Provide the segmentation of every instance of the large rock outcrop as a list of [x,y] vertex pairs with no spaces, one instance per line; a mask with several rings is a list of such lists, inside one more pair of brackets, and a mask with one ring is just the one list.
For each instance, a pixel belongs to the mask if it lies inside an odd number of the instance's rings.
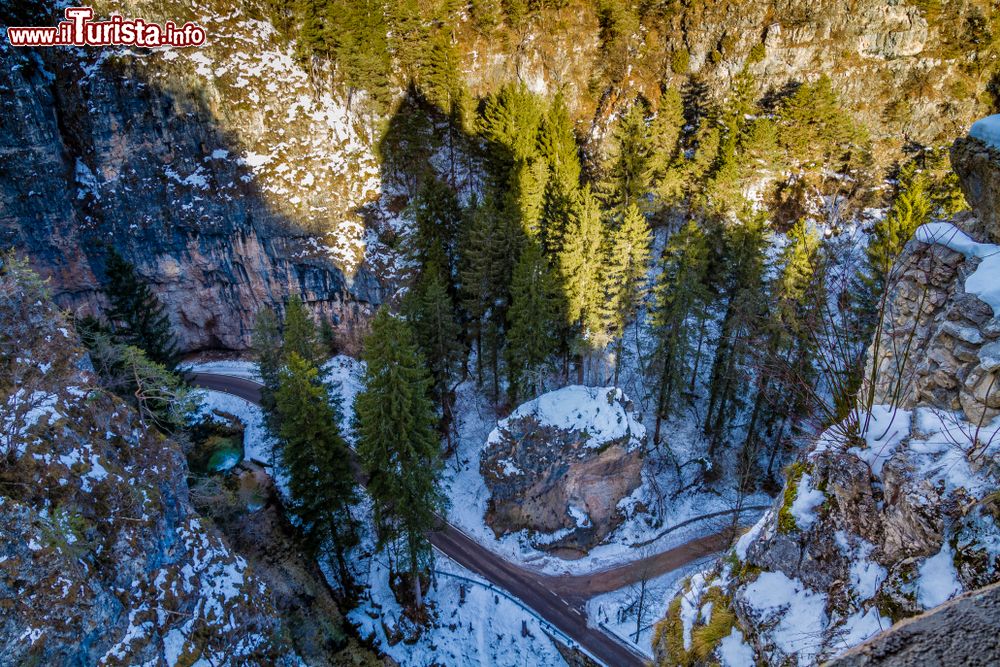
[[961,664],[967,667],[988,667],[1000,663],[1000,637],[996,632],[996,623],[1000,615],[1000,584],[994,584],[979,590],[962,595],[930,611],[901,623],[891,630],[847,652],[828,663],[832,667],[865,667],[873,664],[882,667],[921,667],[925,665]]
[[968,202],[976,212],[974,228],[970,231],[995,243],[1000,243],[1000,148],[974,136],[957,138],[951,149],[951,161],[954,171],[959,175],[963,192]]
[[535,544],[541,548],[556,550],[567,556],[581,555],[604,539],[623,520],[618,503],[637,488],[641,482],[643,427],[632,415],[632,405],[619,389],[570,386],[543,395],[521,406],[501,422],[491,434],[481,457],[480,470],[491,493],[485,520],[498,535],[526,529],[536,534]]

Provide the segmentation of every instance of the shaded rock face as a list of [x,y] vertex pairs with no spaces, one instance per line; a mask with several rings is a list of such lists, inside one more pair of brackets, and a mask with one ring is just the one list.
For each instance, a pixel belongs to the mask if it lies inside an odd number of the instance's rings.
[[995,584],[959,597],[931,611],[903,622],[891,630],[857,647],[828,663],[832,667],[861,667],[871,665],[883,667],[921,667],[925,665],[963,665],[969,667],[986,667],[1000,663],[1000,639],[995,631],[1000,621],[1000,584]]
[[[491,494],[485,519],[498,536],[525,529],[539,534],[534,543],[539,548],[557,551],[569,556],[581,555],[599,543],[619,525],[623,518],[618,503],[641,484],[642,455],[634,440],[637,434],[626,428],[622,437],[596,443],[593,436],[581,430],[561,428],[545,423],[537,416],[529,414],[510,418],[501,422],[481,456],[480,469]],[[605,390],[608,407],[626,399],[615,397],[615,390]]]
[[0,168],[0,247],[12,246],[27,255],[40,273],[49,278],[57,303],[79,314],[98,313],[106,304],[100,291],[107,245],[113,246],[134,264],[164,303],[183,350],[248,347],[254,313],[263,306],[280,306],[290,294],[300,294],[317,315],[347,331],[381,299],[377,282],[364,266],[349,279],[313,244],[307,234],[269,204],[249,170],[238,161],[239,142],[222,131],[203,102],[186,92],[170,92],[149,79],[142,63],[112,58],[83,67],[60,48],[36,52],[0,47],[0,120],[0,148],[6,156]]
[[1000,244],[1000,151],[973,137],[961,137],[955,141],[951,149],[951,162],[955,171],[960,177],[963,193],[975,212],[977,223],[972,231],[987,241]]

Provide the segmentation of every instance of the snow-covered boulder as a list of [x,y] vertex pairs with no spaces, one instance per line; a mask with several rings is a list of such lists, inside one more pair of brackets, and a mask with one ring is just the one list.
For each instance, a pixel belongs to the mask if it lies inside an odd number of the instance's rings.
[[639,486],[645,429],[632,413],[632,404],[620,389],[608,387],[567,386],[523,404],[499,423],[489,437],[481,456],[480,469],[491,493],[486,520],[498,535],[526,529],[535,533],[537,546],[569,555],[580,554],[597,544],[621,522],[618,503]]

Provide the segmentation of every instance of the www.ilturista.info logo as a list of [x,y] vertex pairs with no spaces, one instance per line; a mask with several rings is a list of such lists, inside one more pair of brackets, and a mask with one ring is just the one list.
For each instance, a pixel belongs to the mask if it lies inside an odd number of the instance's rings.
[[97,46],[118,45],[154,48],[164,46],[175,47],[200,46],[206,41],[206,30],[190,21],[179,27],[169,20],[162,25],[145,21],[140,18],[128,19],[115,15],[104,21],[93,21],[93,9],[89,7],[69,7],[65,9],[65,20],[54,27],[7,27],[7,34],[10,44],[16,47],[67,46]]

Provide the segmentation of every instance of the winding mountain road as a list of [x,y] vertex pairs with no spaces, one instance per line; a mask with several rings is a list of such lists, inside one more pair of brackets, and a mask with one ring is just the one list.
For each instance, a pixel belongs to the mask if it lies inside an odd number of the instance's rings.
[[[428,538],[432,545],[450,558],[518,599],[543,619],[576,642],[594,657],[609,667],[639,667],[648,663],[647,659],[621,640],[600,629],[588,626],[585,610],[585,602],[593,596],[619,589],[642,580],[654,578],[726,548],[732,538],[732,530],[726,530],[690,541],[672,549],[617,567],[582,575],[551,576],[517,565],[481,545],[458,528],[443,521],[441,527],[429,533]],[[234,395],[259,405],[262,385],[249,379],[219,374],[194,372],[189,374],[188,379],[197,386]]]

